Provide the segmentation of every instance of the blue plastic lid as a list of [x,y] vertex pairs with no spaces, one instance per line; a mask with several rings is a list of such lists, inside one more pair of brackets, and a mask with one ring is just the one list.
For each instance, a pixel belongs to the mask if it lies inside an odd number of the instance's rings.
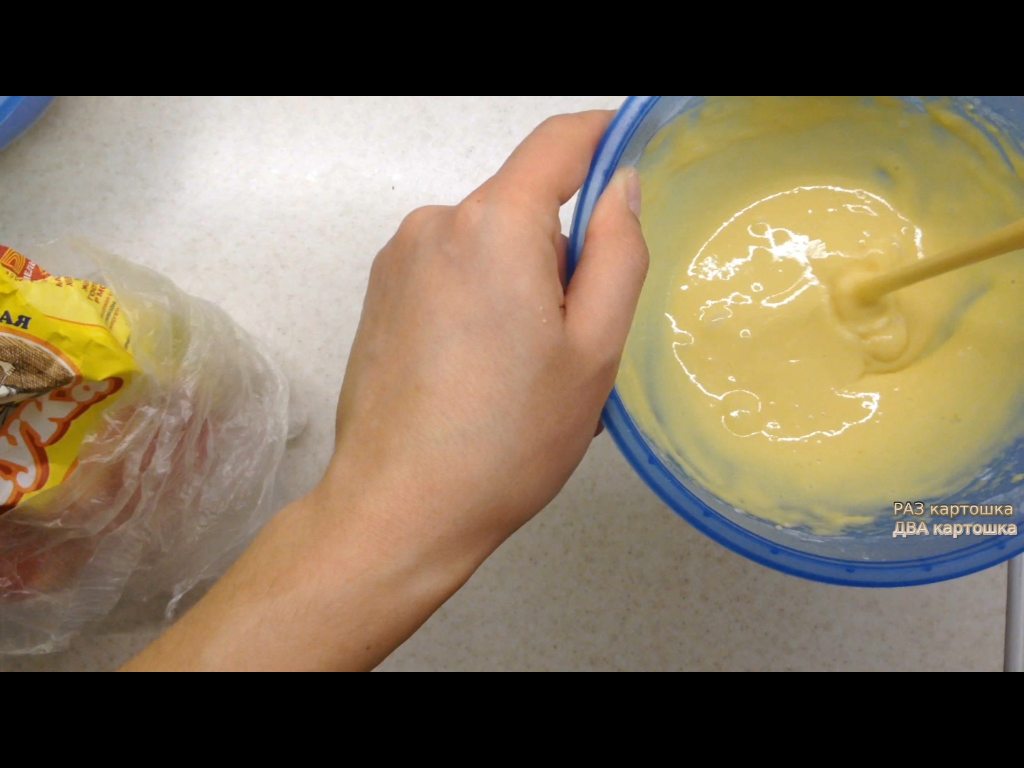
[[35,123],[57,97],[53,96],[0,96],[0,150],[4,149]]

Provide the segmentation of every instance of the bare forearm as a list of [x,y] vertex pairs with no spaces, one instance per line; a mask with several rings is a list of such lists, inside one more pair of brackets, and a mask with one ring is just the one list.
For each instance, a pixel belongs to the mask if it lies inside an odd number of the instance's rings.
[[370,670],[400,645],[463,584],[485,555],[458,554],[441,559],[429,545],[422,547],[373,528],[374,515],[351,508],[319,491],[284,509],[257,538],[256,542],[201,602],[156,642],[125,667],[125,671],[306,670]]

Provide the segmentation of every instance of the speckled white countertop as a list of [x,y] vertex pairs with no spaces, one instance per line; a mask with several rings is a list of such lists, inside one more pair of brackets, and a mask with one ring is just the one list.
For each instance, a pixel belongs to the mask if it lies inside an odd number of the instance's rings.
[[[0,156],[0,242],[22,250],[64,234],[83,234],[103,247],[163,271],[188,291],[220,304],[290,368],[299,400],[313,416],[305,433],[290,446],[281,480],[284,496],[295,497],[315,483],[330,456],[335,401],[358,318],[371,260],[410,208],[430,203],[454,203],[491,173],[533,126],[552,113],[618,105],[622,97],[557,96],[508,98],[61,98],[33,131]],[[421,631],[382,666],[387,670],[780,670],[997,669],[1001,668],[1006,566],[949,583],[895,591],[844,589],[802,581],[755,565],[707,540],[664,507],[627,466],[607,436],[600,437],[565,490],[550,507],[505,545]],[[0,661],[0,670],[107,670],[126,660],[151,634],[135,632],[83,638],[64,654]]]

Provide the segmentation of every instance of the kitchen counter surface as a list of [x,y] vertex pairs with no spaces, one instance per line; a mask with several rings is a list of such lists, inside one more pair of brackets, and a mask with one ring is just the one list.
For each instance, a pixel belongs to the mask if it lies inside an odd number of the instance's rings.
[[[0,156],[0,242],[30,253],[33,245],[67,234],[84,235],[100,246],[162,271],[191,293],[218,303],[264,343],[290,374],[298,403],[311,417],[304,433],[290,445],[280,480],[281,498],[293,498],[313,486],[326,465],[332,444],[333,409],[358,319],[371,261],[408,211],[423,204],[456,202],[494,171],[536,123],[556,112],[617,107],[622,97],[557,96],[508,98],[60,98],[34,130]],[[949,583],[894,591],[841,588],[801,581],[755,565],[719,547],[685,524],[653,496],[604,435],[597,439],[577,473],[550,507],[506,544],[422,630],[381,667],[388,670],[997,670],[1002,661],[1005,566]],[[0,660],[0,670],[106,670],[119,666],[153,634],[114,626],[55,655]]]

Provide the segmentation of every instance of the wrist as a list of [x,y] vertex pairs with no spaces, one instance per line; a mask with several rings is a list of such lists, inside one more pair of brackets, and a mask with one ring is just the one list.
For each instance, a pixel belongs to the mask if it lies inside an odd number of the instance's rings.
[[513,531],[492,522],[504,517],[472,501],[474,495],[465,488],[465,481],[417,471],[410,462],[394,461],[368,468],[354,461],[349,461],[339,451],[319,486],[304,501],[309,514],[327,528],[323,533],[349,545],[356,544],[370,556],[444,581],[452,581],[461,586],[479,566]]
[[279,512],[220,582],[178,623],[126,668],[141,670],[223,670],[234,669],[371,670],[400,645],[469,578],[479,561],[462,553],[443,556],[431,551],[431,544],[392,534],[377,524],[381,499],[356,493],[339,494],[323,486]]
[[[393,589],[404,588],[413,593],[449,595],[463,585],[492,550],[466,541],[458,541],[425,523],[431,514],[421,506],[412,506],[398,494],[336,489],[333,484],[321,485],[283,513],[289,516],[288,524],[296,526],[314,554],[310,562],[325,564],[327,572],[319,575],[328,585],[334,580],[328,564],[346,562],[346,572],[357,572]],[[405,524],[410,516],[424,518],[423,523]],[[337,576],[348,578],[351,574],[339,572]]]
[[282,513],[282,519],[274,521],[299,532],[308,549],[301,572],[287,582],[296,586],[298,603],[312,606],[337,640],[334,654],[327,666],[334,669],[372,669],[397,648],[466,583],[491,550],[455,544],[424,532],[396,527],[388,513],[390,505],[402,503],[386,493],[337,493],[322,485]]

